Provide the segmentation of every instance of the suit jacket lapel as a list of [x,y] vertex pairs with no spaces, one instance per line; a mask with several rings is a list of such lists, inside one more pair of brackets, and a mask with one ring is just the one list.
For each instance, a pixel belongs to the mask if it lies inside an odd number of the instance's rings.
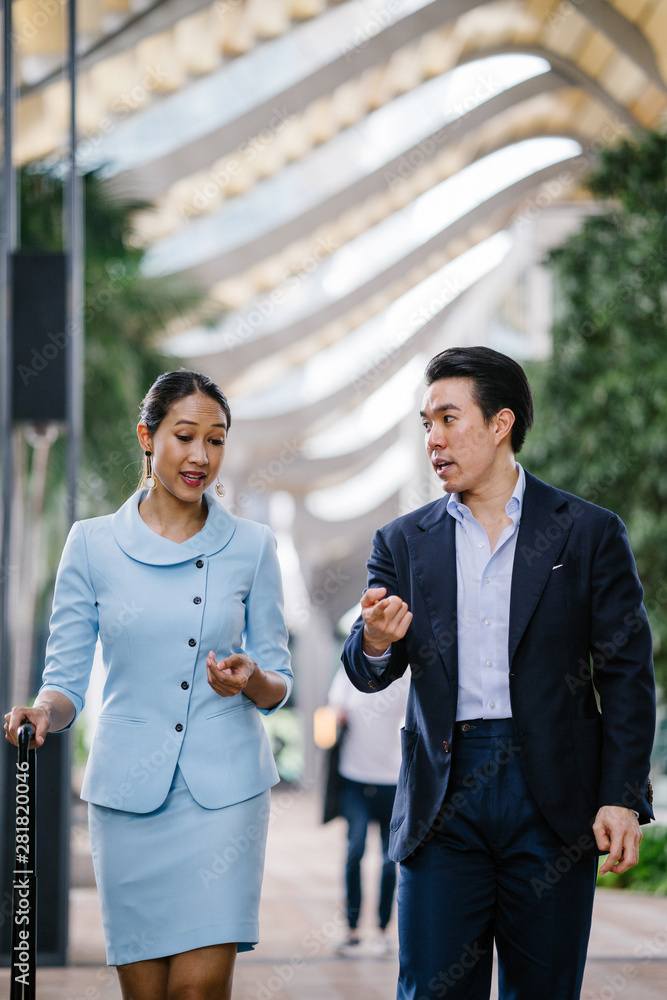
[[568,497],[526,472],[526,486],[512,574],[509,639],[509,659],[510,665],[519,643],[569,536],[573,520],[567,513]]
[[446,497],[432,505],[419,523],[416,531],[407,538],[411,563],[427,612],[437,650],[444,662],[448,677],[456,690],[458,670],[457,629],[457,584],[455,534],[455,520],[446,512]]

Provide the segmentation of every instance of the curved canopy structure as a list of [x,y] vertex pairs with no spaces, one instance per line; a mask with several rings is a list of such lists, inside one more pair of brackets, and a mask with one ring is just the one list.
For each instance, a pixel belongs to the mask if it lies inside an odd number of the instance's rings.
[[[80,162],[103,173],[113,190],[150,199],[156,209],[136,218],[149,274],[188,274],[220,307],[215,326],[173,330],[168,351],[218,378],[230,396],[234,418],[226,476],[232,504],[248,516],[271,517],[271,495],[287,491],[294,499],[291,529],[307,584],[328,595],[317,611],[332,623],[358,599],[373,528],[438,494],[423,460],[417,412],[423,366],[430,355],[454,343],[488,343],[521,358],[545,357],[549,350],[549,289],[541,258],[591,210],[579,182],[597,150],[639,126],[658,127],[667,113],[667,0],[491,0],[205,0],[102,0],[81,6]],[[62,7],[39,0],[14,0],[16,41],[22,75],[16,149],[23,161],[52,156],[66,140],[67,106],[60,76]]]

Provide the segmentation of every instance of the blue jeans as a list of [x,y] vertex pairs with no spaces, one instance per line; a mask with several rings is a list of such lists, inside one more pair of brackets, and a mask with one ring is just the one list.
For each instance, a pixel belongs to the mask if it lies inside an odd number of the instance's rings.
[[564,845],[545,821],[525,781],[511,720],[471,720],[469,732],[456,731],[452,753],[452,771],[445,801],[425,843],[400,865],[398,894],[400,966],[397,1000],[489,1000],[494,941],[498,954],[500,1000],[579,1000],[592,914],[597,858],[585,856],[579,845]]
[[348,846],[346,866],[347,912],[348,925],[352,930],[357,927],[362,899],[361,876],[361,861],[364,853],[368,823],[372,820],[379,822],[383,857],[378,915],[380,929],[384,929],[390,920],[396,883],[396,865],[388,857],[389,828],[396,787],[395,785],[375,785],[362,783],[343,778],[341,803],[342,813],[348,823]]

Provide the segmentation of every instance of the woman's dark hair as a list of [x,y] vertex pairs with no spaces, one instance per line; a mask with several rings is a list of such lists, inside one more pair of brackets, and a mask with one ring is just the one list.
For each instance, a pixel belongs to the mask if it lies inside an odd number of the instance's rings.
[[505,408],[511,409],[515,417],[511,433],[511,443],[514,454],[518,453],[533,422],[533,402],[529,382],[522,367],[510,357],[487,347],[477,346],[466,348],[451,348],[440,353],[430,360],[425,371],[425,379],[428,386],[441,379],[456,378],[469,378],[473,383],[472,397],[480,409],[487,424],[496,413]]
[[[159,376],[146,394],[140,405],[139,423],[145,423],[151,435],[155,433],[173,405],[180,400],[197,393],[207,395],[219,405],[225,414],[228,430],[231,425],[231,414],[229,404],[223,392],[215,382],[204,374],[183,368],[175,371],[167,372]],[[148,463],[144,460],[142,483],[146,479]]]

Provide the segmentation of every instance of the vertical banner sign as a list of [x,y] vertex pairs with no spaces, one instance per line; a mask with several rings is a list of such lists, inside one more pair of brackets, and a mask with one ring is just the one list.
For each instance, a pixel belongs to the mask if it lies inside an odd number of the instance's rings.
[[19,730],[18,758],[16,766],[15,851],[13,894],[11,981],[10,1000],[35,1000],[36,917],[36,905],[37,885],[35,871],[35,750],[29,750],[29,744],[34,732],[32,725],[26,723]]

